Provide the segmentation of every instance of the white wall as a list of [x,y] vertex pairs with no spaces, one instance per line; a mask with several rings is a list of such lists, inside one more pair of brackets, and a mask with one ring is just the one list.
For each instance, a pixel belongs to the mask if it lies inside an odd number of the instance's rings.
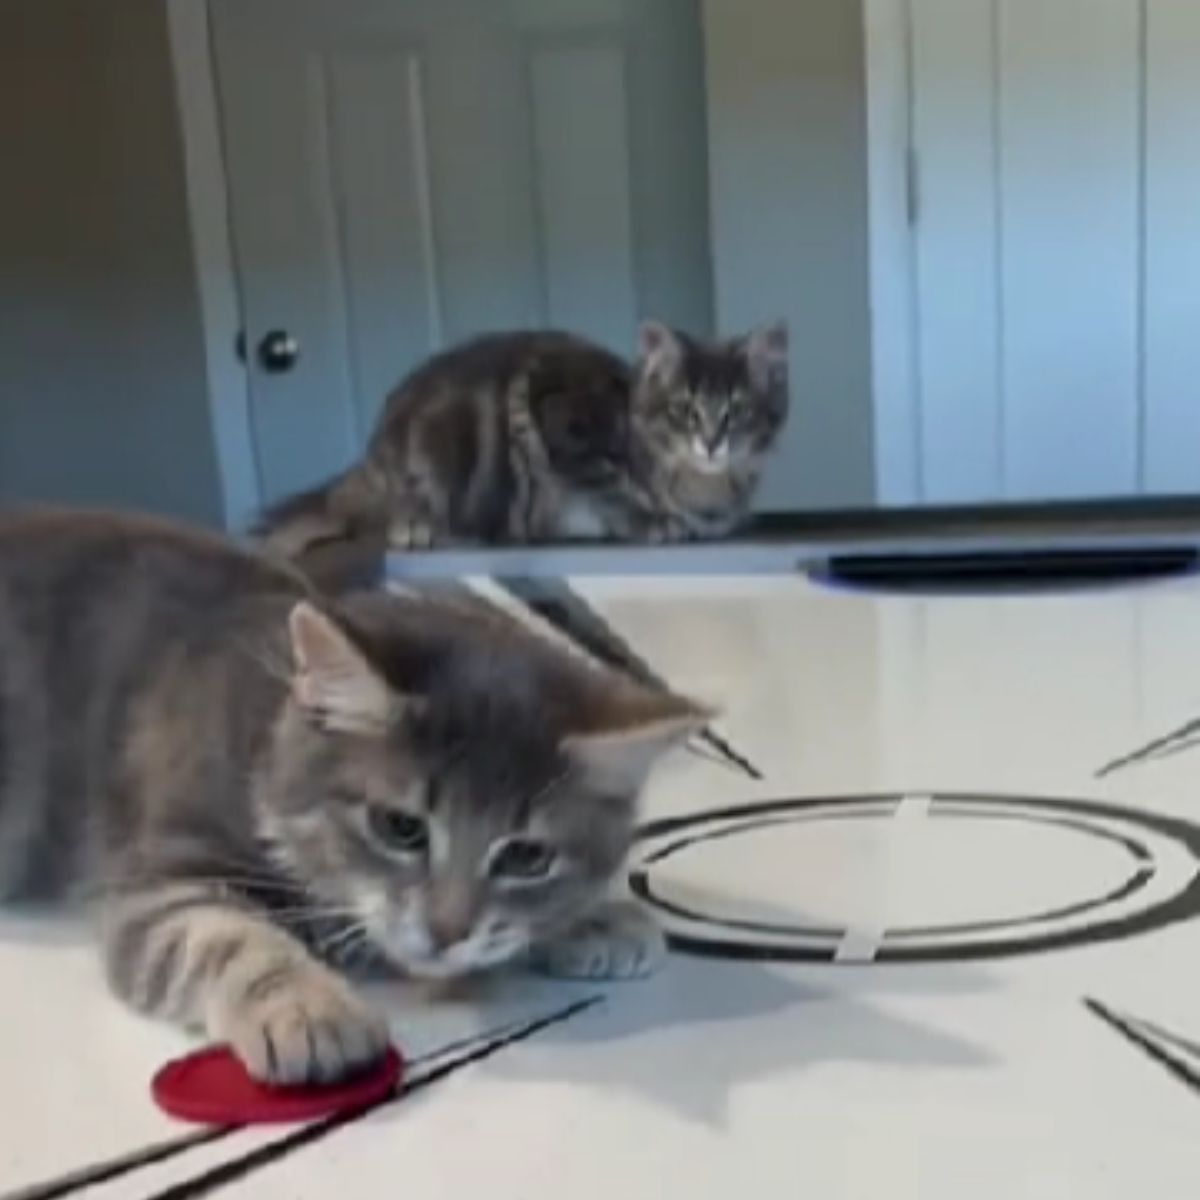
[[[884,251],[875,258],[881,328],[879,448],[891,502],[934,504],[1023,502],[1200,492],[1200,340],[1196,336],[1200,299],[1200,9],[1195,0],[872,0],[876,79],[895,78],[894,94],[873,98],[879,188],[875,229]],[[915,162],[917,212],[909,216],[903,170]]]
[[163,0],[6,0],[0,7],[0,141],[5,157],[0,195],[0,499],[136,506],[213,522],[220,521],[221,501],[207,402],[200,322],[192,263],[181,151]]
[[786,316],[791,330],[793,415],[784,447],[764,491],[762,507],[769,509],[785,495],[809,507],[851,507],[872,504],[875,496],[868,259],[867,151],[862,13],[858,0],[705,0],[716,297],[719,327],[730,332],[776,316]]
[[[163,0],[8,0],[0,9],[0,139],[18,170],[7,170],[0,194],[0,500],[53,500],[138,506],[218,523],[221,504],[188,223],[187,200]],[[704,0],[713,170],[714,247],[719,324],[730,331],[781,313],[792,327],[794,416],[780,464],[762,499],[768,509],[784,495],[813,507],[858,506],[874,500],[867,252],[866,146],[861,15],[858,0]]]

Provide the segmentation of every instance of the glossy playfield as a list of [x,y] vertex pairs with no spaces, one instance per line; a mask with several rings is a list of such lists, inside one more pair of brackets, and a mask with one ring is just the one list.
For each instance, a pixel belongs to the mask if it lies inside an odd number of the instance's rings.
[[[251,1195],[260,1200],[435,1198],[782,1197],[1004,1200],[1054,1198],[1191,1200],[1200,1168],[1200,746],[1165,737],[1200,715],[1200,583],[1186,580],[1000,598],[884,596],[822,588],[796,579],[581,579],[578,587],[665,679],[724,705],[717,730],[763,774],[760,781],[706,753],[678,756],[653,784],[630,883],[670,929],[678,953],[655,981],[600,989],[604,1001],[432,1081],[386,1109],[267,1153],[281,1129],[231,1132],[90,1188],[89,1198]],[[188,1134],[153,1108],[148,1085],[154,1070],[188,1043],[127,1013],[106,996],[96,960],[82,935],[63,921],[8,917],[0,921],[0,1196]],[[436,1002],[398,987],[381,992],[416,1075],[478,1048],[476,1033],[513,1030],[597,992],[518,977],[496,981],[480,994]]]

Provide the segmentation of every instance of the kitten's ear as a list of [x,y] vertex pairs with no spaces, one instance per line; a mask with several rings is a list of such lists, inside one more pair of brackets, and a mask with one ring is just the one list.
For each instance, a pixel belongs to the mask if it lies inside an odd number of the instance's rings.
[[292,693],[297,704],[324,727],[335,731],[359,734],[379,734],[395,721],[401,709],[401,701],[372,667],[361,652],[334,621],[307,602],[301,601],[293,608],[289,617],[289,631],[293,655]]
[[674,378],[682,365],[684,351],[679,336],[667,326],[659,322],[647,320],[640,325],[638,339],[640,367],[643,374],[666,380]]
[[786,384],[789,356],[789,336],[786,323],[781,320],[755,330],[745,339],[744,350],[750,376],[755,386],[763,391]]
[[672,694],[640,690],[614,704],[611,711],[604,714],[603,723],[588,731],[569,735],[563,742],[563,751],[599,789],[620,794],[633,794],[640,790],[656,763],[669,751],[685,742],[708,724],[716,713],[702,705]]

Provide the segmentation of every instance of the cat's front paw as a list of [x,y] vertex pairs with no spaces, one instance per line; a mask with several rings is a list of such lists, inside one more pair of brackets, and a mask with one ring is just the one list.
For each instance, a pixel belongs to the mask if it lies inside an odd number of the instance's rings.
[[683,543],[696,540],[694,533],[688,525],[680,519],[668,517],[663,517],[647,525],[645,532],[645,539],[649,544],[662,545]]
[[251,1075],[266,1084],[281,1085],[334,1082],[359,1072],[381,1059],[390,1040],[386,1024],[345,981],[316,962],[266,970],[258,979],[250,981],[217,1019],[214,1035],[230,1044]]
[[632,902],[614,902],[596,911],[565,934],[537,948],[534,953],[534,964],[545,973],[562,979],[621,980],[643,978],[655,973],[666,958],[666,942],[661,930],[649,914]]
[[412,515],[404,518],[394,520],[389,527],[388,536],[388,543],[391,549],[399,551],[417,551],[432,549],[438,542],[437,533],[431,520],[417,515]]
[[644,533],[644,541],[652,545],[666,545],[682,540],[681,533],[679,526],[662,521],[653,523],[646,527]]

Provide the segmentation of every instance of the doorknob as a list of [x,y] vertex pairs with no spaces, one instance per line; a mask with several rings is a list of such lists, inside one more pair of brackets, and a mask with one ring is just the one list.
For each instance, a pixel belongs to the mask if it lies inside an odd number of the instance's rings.
[[263,336],[257,346],[257,357],[259,365],[268,373],[276,374],[288,372],[294,367],[300,356],[300,346],[298,340],[285,330],[272,330]]

